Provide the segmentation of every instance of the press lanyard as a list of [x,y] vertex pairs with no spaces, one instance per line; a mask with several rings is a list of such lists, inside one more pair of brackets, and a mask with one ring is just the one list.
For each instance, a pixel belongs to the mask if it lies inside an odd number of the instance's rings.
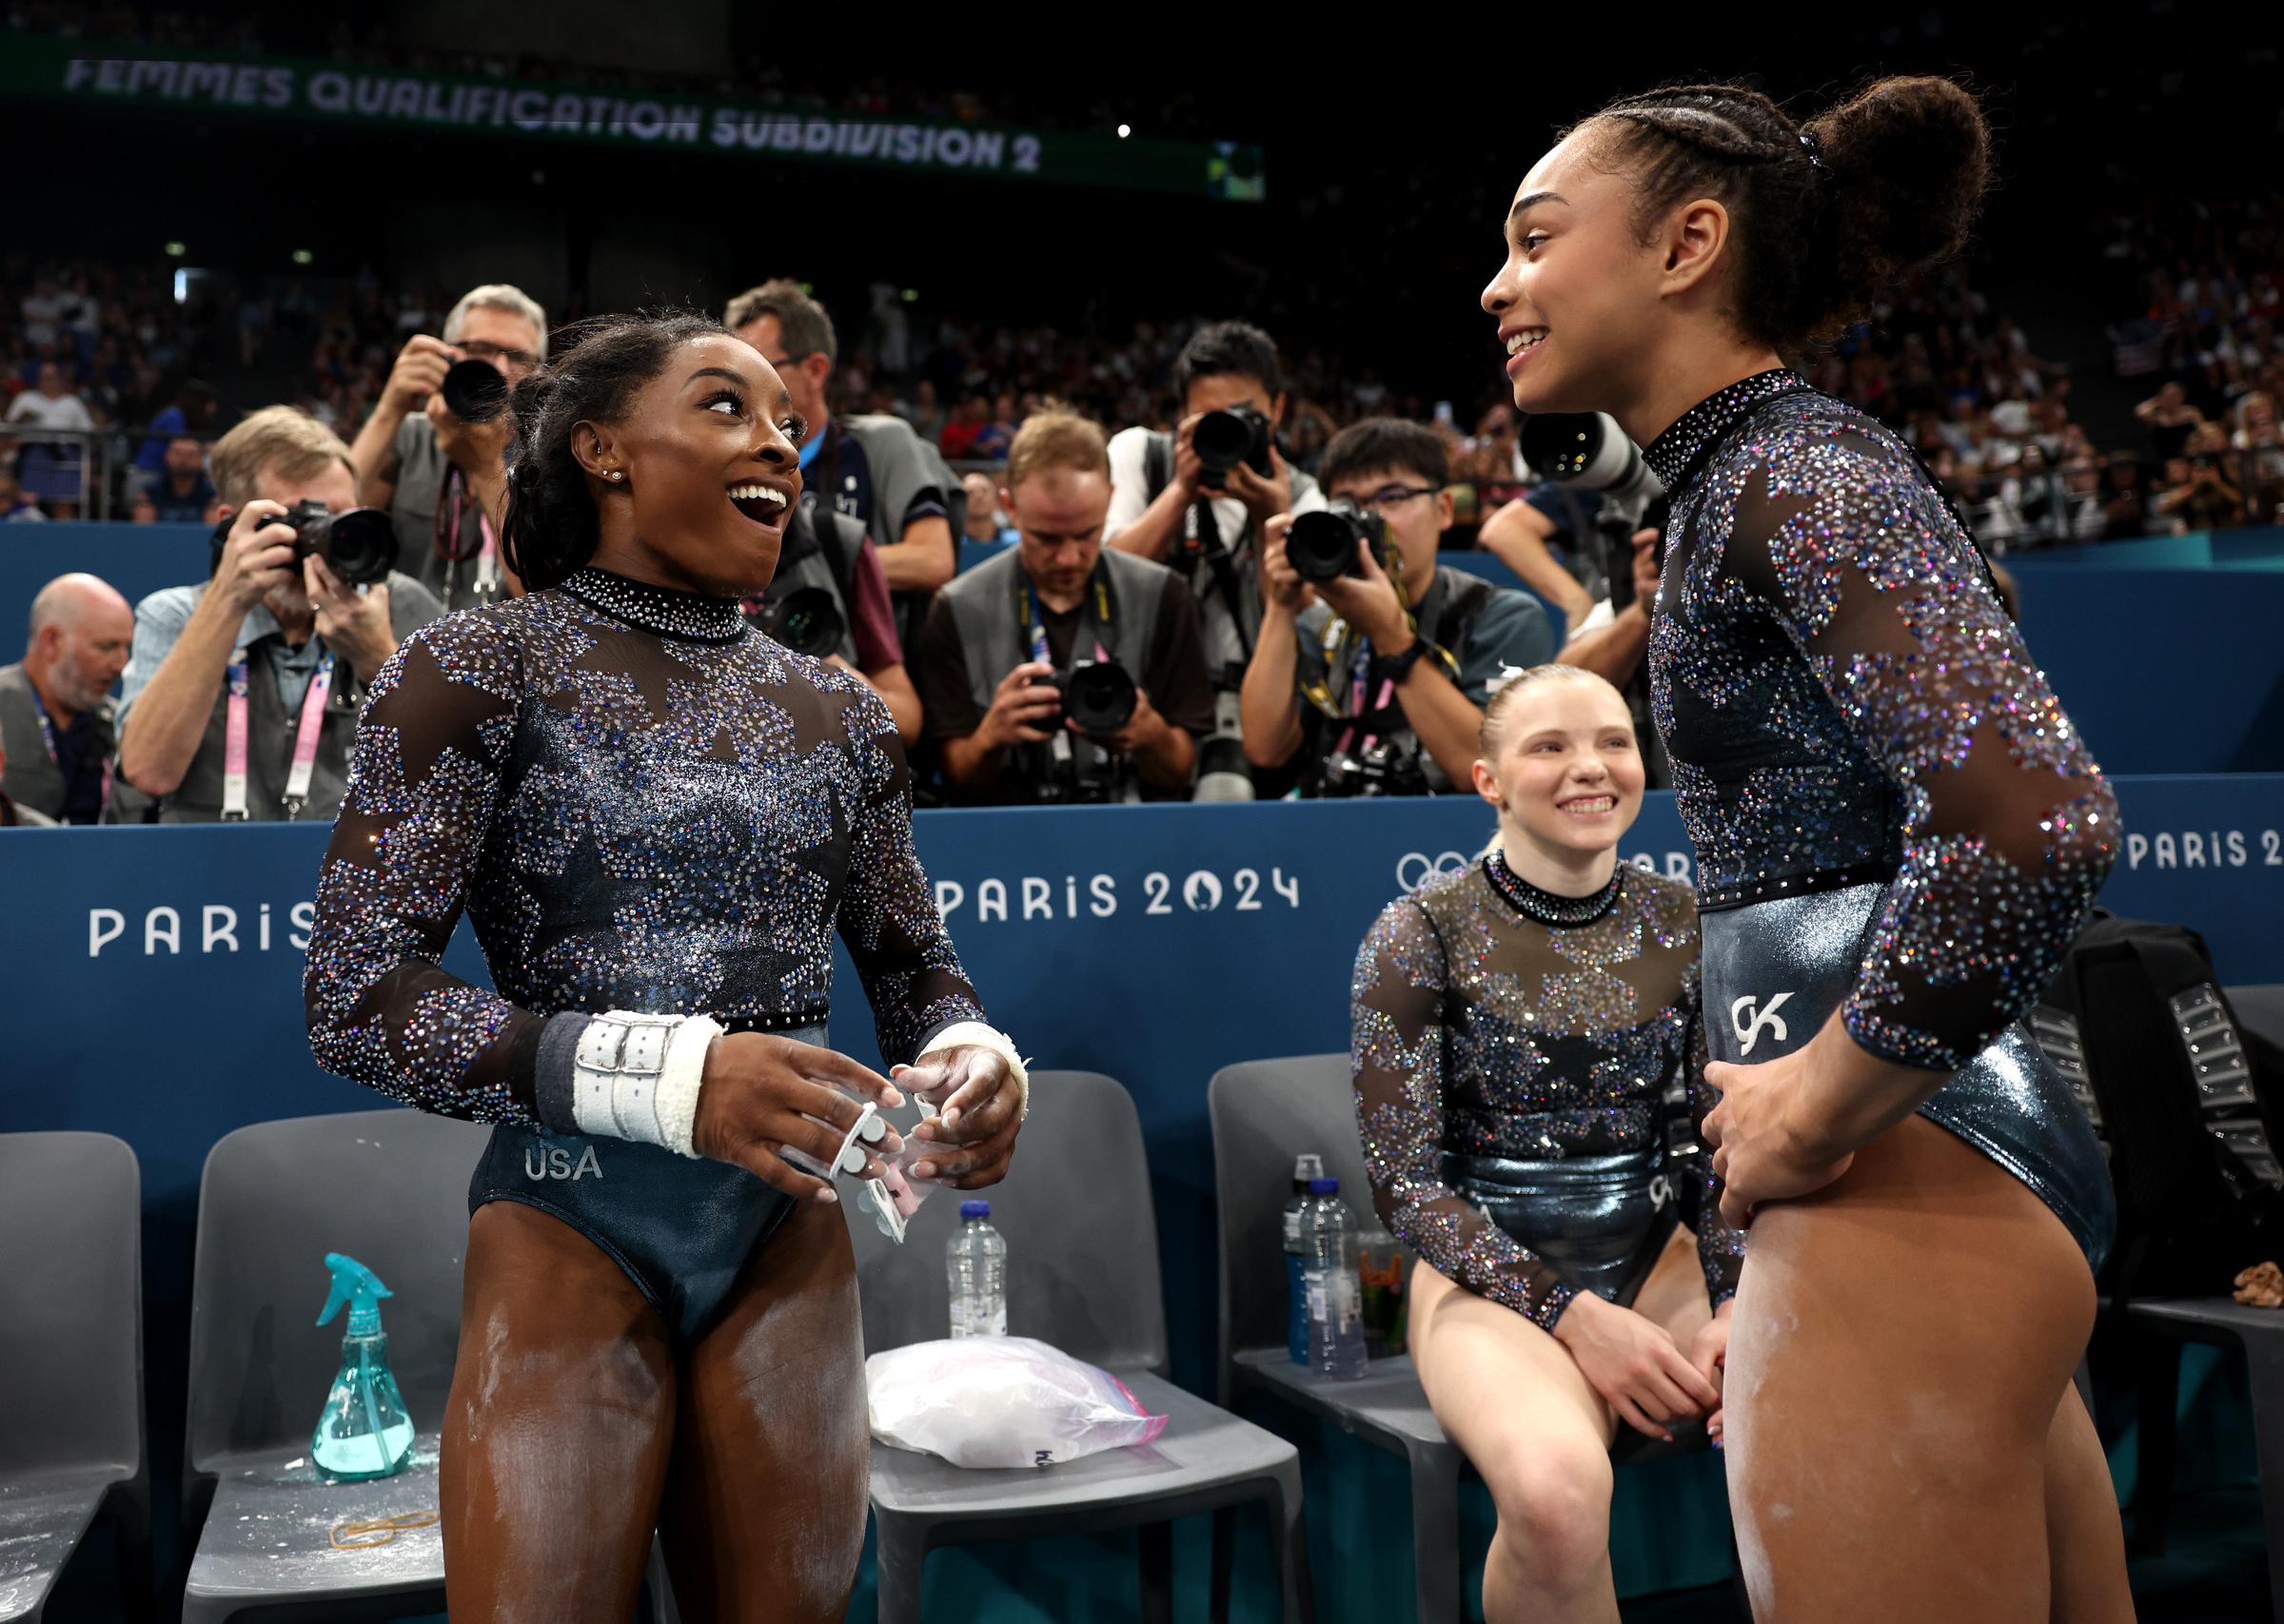
[[[50,761],[61,773],[62,768],[56,732],[36,685],[28,683],[33,697],[44,745]],[[101,798],[98,809],[109,806],[113,768],[110,759],[106,755],[101,769]],[[67,784],[67,796],[70,788]]]
[[[1349,710],[1344,717],[1326,681],[1312,679],[1302,684],[1302,692],[1325,716],[1347,723],[1336,748],[1345,753],[1356,743],[1357,721],[1368,714],[1379,714],[1395,703],[1395,682],[1391,679],[1383,679],[1376,704],[1367,708],[1373,651],[1368,639],[1357,638],[1352,650],[1348,647],[1351,630],[1341,616],[1332,616],[1323,629],[1320,644],[1329,672],[1336,672],[1346,662],[1351,676]],[[1397,599],[1415,636],[1427,638],[1412,609],[1399,562],[1391,552],[1390,559],[1396,566],[1389,573]],[[1447,650],[1430,639],[1427,648],[1447,667],[1456,684],[1459,679],[1459,665]],[[1365,743],[1376,742],[1380,734],[1365,734]]]
[[[245,821],[248,816],[247,789],[248,734],[248,657],[246,646],[234,650],[227,673],[223,821]],[[306,803],[323,730],[324,714],[329,695],[335,656],[329,650],[322,655],[305,696],[295,733],[287,787],[280,801],[287,820],[294,820]]]
[[[1018,579],[1017,590],[1028,621],[1032,660],[1054,667],[1046,633],[1041,601],[1027,579]],[[1110,623],[1110,606],[1106,583],[1098,572],[1093,582],[1096,627],[1094,634],[1094,658],[1100,662],[1112,658],[1102,640],[1101,633]],[[1068,729],[1057,727],[1051,737],[1050,752],[1058,768],[1073,761],[1072,738]],[[1076,640],[1074,636],[1073,653],[1075,662]]]

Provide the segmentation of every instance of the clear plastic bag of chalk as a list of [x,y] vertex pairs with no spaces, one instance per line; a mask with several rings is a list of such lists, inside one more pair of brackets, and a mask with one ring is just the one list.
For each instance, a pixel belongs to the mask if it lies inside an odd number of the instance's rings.
[[1046,1467],[1111,1449],[1147,1444],[1161,1435],[1168,1418],[1152,1415],[1119,1379],[1033,1338],[969,1337],[916,1343],[873,1355],[866,1360],[871,1431],[879,1441],[973,1468]]

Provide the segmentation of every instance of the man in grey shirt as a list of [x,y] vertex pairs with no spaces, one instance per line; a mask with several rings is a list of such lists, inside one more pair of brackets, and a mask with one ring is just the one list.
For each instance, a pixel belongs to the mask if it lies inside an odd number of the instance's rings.
[[91,574],[67,574],[48,583],[33,599],[27,651],[21,663],[0,668],[0,747],[8,752],[9,765],[0,772],[0,786],[18,806],[58,822],[92,824],[102,819],[111,775],[117,724],[108,693],[128,661],[133,627],[131,609],[117,590]]
[[349,447],[362,500],[389,512],[398,537],[401,568],[430,589],[450,609],[458,610],[514,590],[497,548],[506,503],[505,467],[514,431],[513,413],[505,410],[482,422],[465,422],[447,408],[441,392],[446,371],[457,362],[475,359],[490,365],[514,388],[545,359],[545,315],[537,303],[509,284],[479,285],[463,297],[446,318],[441,338],[415,334],[402,349],[378,404]]
[[356,484],[346,447],[325,426],[292,407],[275,406],[251,414],[213,447],[212,473],[222,509],[235,517],[209,580],[156,592],[139,603],[120,709],[119,774],[133,790],[157,801],[160,822],[331,820],[339,810],[363,695],[406,635],[443,612],[429,589],[399,572],[365,588],[346,587],[317,557],[299,558],[282,514],[307,499],[340,512],[355,504]]

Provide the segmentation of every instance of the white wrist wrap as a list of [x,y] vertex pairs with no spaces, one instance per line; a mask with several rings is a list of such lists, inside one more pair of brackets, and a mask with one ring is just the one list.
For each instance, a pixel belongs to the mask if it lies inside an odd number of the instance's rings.
[[1026,1066],[1009,1038],[993,1027],[981,1022],[965,1021],[953,1024],[935,1035],[915,1062],[925,1061],[929,1056],[962,1047],[981,1047],[999,1056],[1007,1066],[1019,1094],[1019,1120],[1028,1117],[1029,1083]]
[[580,1037],[573,1083],[575,1118],[580,1132],[659,1145],[694,1158],[693,1126],[707,1051],[722,1028],[708,1017],[614,1011],[593,1018]]

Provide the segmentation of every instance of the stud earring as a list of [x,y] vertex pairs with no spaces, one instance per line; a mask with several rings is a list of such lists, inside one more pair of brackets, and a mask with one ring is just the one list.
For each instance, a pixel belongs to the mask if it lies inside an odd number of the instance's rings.
[[606,478],[615,482],[621,481],[624,476],[622,472],[617,470],[607,471]]

